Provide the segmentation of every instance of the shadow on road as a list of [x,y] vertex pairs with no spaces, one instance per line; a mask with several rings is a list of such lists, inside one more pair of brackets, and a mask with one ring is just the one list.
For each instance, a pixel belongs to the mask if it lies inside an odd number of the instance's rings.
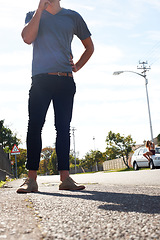
[[66,195],[66,191],[63,193],[39,192],[35,194],[40,194],[44,195],[61,197],[74,198],[80,198],[86,200],[98,201],[102,204],[98,207],[100,209],[113,211],[126,212],[136,212],[150,214],[160,214],[160,196],[151,196],[143,194],[122,193],[105,192],[99,191],[91,191],[85,190],[81,192],[71,191],[67,194]]

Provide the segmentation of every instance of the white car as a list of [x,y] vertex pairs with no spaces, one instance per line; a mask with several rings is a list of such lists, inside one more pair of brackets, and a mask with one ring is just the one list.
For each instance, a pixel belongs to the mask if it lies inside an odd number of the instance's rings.
[[160,147],[156,147],[155,150],[155,155],[153,155],[151,156],[151,160],[149,164],[148,160],[143,155],[144,153],[148,151],[149,150],[145,147],[141,147],[137,149],[132,156],[131,161],[132,167],[133,165],[134,170],[137,170],[142,167],[143,168],[150,167],[150,169],[153,169],[157,167],[160,167]]

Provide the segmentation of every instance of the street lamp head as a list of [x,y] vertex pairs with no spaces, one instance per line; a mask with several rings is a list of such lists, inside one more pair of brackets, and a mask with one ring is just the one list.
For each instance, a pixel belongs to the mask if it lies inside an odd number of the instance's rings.
[[114,75],[118,75],[124,72],[125,71],[117,71],[112,74]]

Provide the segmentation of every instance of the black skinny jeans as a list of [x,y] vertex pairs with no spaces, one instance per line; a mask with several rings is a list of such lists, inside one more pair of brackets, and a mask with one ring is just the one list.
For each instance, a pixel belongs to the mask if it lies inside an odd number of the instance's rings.
[[76,89],[75,83],[72,77],[55,76],[46,74],[40,74],[32,77],[32,83],[31,88],[29,94],[29,117],[27,137],[27,162],[26,166],[28,170],[38,170],[39,167],[40,157],[42,146],[41,132],[44,124],[47,111],[52,100],[53,103],[55,120],[56,136],[56,150],[58,162],[58,170],[69,170],[69,163],[70,141],[70,124],[72,116],[73,102],[74,96]]

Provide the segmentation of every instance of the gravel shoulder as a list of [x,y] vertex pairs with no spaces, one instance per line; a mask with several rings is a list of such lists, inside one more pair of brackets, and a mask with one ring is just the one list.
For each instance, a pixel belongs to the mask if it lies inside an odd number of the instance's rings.
[[16,194],[16,189],[23,180],[17,180],[7,184],[5,188],[0,189],[0,206],[1,210],[0,231],[0,239],[31,239],[43,239],[86,240],[101,240],[134,239],[149,239],[160,239],[160,231],[159,227],[160,221],[160,188],[157,186],[119,185],[107,183],[106,184],[94,182],[88,182],[83,176],[83,181],[87,182],[85,190],[80,192],[62,191],[58,191],[58,179],[45,177],[47,178],[38,178],[40,192],[27,194]]
[[21,195],[16,193],[16,189],[19,185],[21,181],[22,180],[16,180],[5,185],[4,188],[0,188],[0,239],[17,240],[24,240],[28,239],[30,240],[34,239],[35,240],[39,240],[43,239],[42,236],[38,223],[35,217],[35,213],[33,205],[30,196],[26,195]]

